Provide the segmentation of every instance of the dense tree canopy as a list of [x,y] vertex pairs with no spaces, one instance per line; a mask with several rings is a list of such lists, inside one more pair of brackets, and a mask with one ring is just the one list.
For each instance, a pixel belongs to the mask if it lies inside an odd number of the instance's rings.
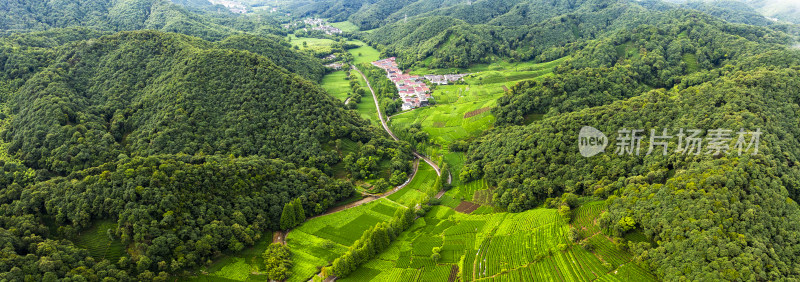
[[184,8],[167,0],[79,0],[57,1],[19,0],[0,2],[0,31],[12,31],[45,30],[50,28],[87,27],[100,30],[115,31],[149,29],[187,34],[210,40],[219,40],[230,35],[243,32],[250,32],[259,34],[282,33],[275,22],[267,18],[252,18],[230,14],[211,13],[207,14],[191,13]]
[[62,173],[94,166],[116,159],[119,154],[134,156],[163,153],[257,155],[317,166],[338,163],[338,157],[322,148],[323,141],[344,138],[367,142],[373,133],[365,128],[366,123],[341,107],[341,103],[326,95],[319,87],[285,71],[267,59],[247,52],[215,49],[209,43],[182,36],[150,32],[131,32],[80,43],[60,51],[56,62],[29,80],[21,89],[14,107],[19,113],[4,136],[11,143],[10,150],[31,167]]

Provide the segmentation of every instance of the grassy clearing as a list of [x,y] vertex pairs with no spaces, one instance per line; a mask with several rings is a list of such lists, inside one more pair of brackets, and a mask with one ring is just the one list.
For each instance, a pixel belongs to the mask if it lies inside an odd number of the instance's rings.
[[374,99],[363,77],[356,73],[359,77],[358,81],[361,86],[365,91],[366,93],[359,104],[356,110],[363,118],[370,121],[375,125],[379,127],[382,126],[378,118],[377,109],[375,105]]
[[118,239],[111,239],[108,235],[107,230],[115,230],[117,226],[116,222],[109,220],[104,220],[93,223],[94,225],[88,229],[83,231],[74,241],[77,246],[87,249],[92,257],[99,261],[99,260],[106,259],[112,262],[117,262],[121,256],[125,255],[125,247]]
[[344,32],[354,32],[359,30],[359,27],[348,21],[346,21],[342,22],[330,23],[331,26],[341,29]]
[[349,80],[347,80],[347,76],[345,71],[335,71],[324,76],[321,83],[322,88],[326,90],[330,95],[342,101],[343,102],[347,100],[350,90]]
[[361,47],[353,49],[347,50],[352,54],[354,58],[354,64],[368,63],[379,60],[380,52],[374,48],[361,41],[354,41],[355,43],[363,45]]
[[[303,37],[298,37],[293,34],[289,34],[288,38],[292,46],[297,46],[301,50],[309,50],[320,53],[327,53],[331,52],[331,45],[335,42],[330,39],[326,39]],[[305,45],[303,44],[305,41]]]
[[682,61],[686,64],[688,73],[689,72],[695,72],[699,70],[699,64],[697,58],[695,54],[687,53],[682,56]]
[[380,222],[388,221],[400,205],[384,198],[373,202],[332,214],[312,219],[290,232],[286,239],[293,254],[294,265],[291,270],[293,274],[288,281],[306,281],[319,271],[320,267],[328,265],[358,239],[365,230]]

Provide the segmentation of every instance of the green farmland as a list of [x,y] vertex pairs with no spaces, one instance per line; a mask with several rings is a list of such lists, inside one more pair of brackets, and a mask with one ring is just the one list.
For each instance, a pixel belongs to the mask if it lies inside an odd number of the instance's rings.
[[[346,71],[335,71],[324,76],[320,85],[324,89],[332,96],[342,101],[343,102],[347,100],[348,95],[351,91],[349,82],[346,78]],[[358,104],[356,110],[363,118],[371,121],[374,125],[379,125],[376,109],[373,98],[363,79],[359,78],[358,81],[359,85],[364,89],[366,93]]]
[[361,236],[364,231],[378,223],[390,220],[395,211],[402,206],[386,199],[382,199],[373,202],[332,214],[323,216],[309,220],[299,227],[291,231],[285,239],[292,252],[293,260],[292,275],[288,281],[306,281],[319,272],[319,268],[327,265],[343,253]]
[[288,37],[291,45],[297,47],[302,50],[309,50],[313,51],[317,53],[327,53],[331,52],[331,45],[335,42],[330,39],[326,39],[303,37],[298,37],[291,33]]
[[[402,132],[413,124],[420,124],[422,128],[430,136],[430,144],[422,144],[417,149],[434,158],[443,158],[453,173],[453,184],[458,185],[462,184],[458,176],[464,161],[462,153],[448,151],[447,146],[457,140],[468,140],[478,136],[493,126],[495,119],[490,110],[496,106],[496,100],[505,94],[505,88],[509,88],[521,81],[541,78],[552,75],[552,69],[566,59],[561,59],[545,63],[498,63],[490,65],[479,65],[468,70],[415,70],[411,73],[446,73],[469,72],[474,73],[464,79],[464,84],[434,86],[432,94],[436,103],[435,105],[404,112],[391,117],[390,124],[395,133]],[[449,196],[456,197],[462,196],[467,200],[472,198],[472,192],[448,192]]]
[[[436,206],[423,218],[418,219],[411,229],[405,232],[385,251],[341,281],[542,281],[655,281],[654,277],[633,262],[630,254],[619,249],[608,238],[601,234],[589,238],[595,246],[595,251],[587,251],[579,245],[569,242],[567,234],[570,225],[553,209],[535,209],[520,213],[501,213],[481,215],[465,215],[443,206]],[[431,257],[434,246],[441,249],[439,261],[433,261]],[[583,212],[583,216],[593,217],[598,215]]]
[[234,254],[223,254],[209,265],[198,270],[196,276],[182,278],[181,281],[207,281],[211,282],[218,281],[269,281],[261,272],[264,268],[264,264],[262,254],[267,248],[272,241],[272,233],[267,232],[253,246],[247,247],[241,251]]
[[[509,88],[519,82],[524,80],[540,78],[551,74],[553,68],[565,59],[560,59],[555,61],[538,64],[526,63],[512,64],[504,63],[486,66],[482,66],[469,70],[464,70],[474,73],[465,79],[466,84],[458,85],[443,85],[435,86],[433,93],[436,105],[406,112],[393,116],[390,121],[394,128],[402,128],[414,123],[419,123],[431,137],[433,143],[439,145],[447,145],[454,141],[474,137],[491,127],[495,120],[490,111],[479,111],[496,106],[496,100],[504,94],[504,87]],[[434,74],[438,71],[430,71]],[[419,72],[416,70],[411,73]]]
[[324,76],[320,85],[332,96],[342,101],[343,102],[347,100],[350,89],[349,80],[347,80],[346,71],[336,71],[331,73]]
[[368,63],[379,60],[380,52],[374,48],[361,41],[352,41],[363,46],[356,48],[348,50],[352,55],[354,59],[354,63],[357,65],[363,63]]
[[337,28],[341,29],[344,32],[354,32],[359,30],[359,28],[354,24],[348,21],[346,21],[342,22],[330,23],[331,26]]
[[418,202],[420,198],[425,195],[423,191],[425,187],[433,186],[437,178],[437,175],[434,169],[430,166],[421,161],[417,174],[409,185],[405,188],[387,197],[389,199],[401,204],[407,205],[411,202]]
[[81,233],[75,240],[76,245],[88,249],[91,256],[98,260],[107,259],[110,261],[118,261],[121,256],[125,255],[125,246],[117,239],[111,239],[108,234],[108,230],[115,230],[118,224],[110,220],[104,220],[102,221],[95,222],[93,226],[81,232]]

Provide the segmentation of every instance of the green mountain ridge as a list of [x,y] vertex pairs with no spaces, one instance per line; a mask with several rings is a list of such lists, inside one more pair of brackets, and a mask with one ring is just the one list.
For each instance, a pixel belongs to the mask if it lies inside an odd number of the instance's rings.
[[[349,137],[350,131],[366,138],[365,123],[350,113],[343,110],[340,104],[323,93],[319,87],[279,67],[267,59],[248,52],[214,48],[214,44],[185,36],[145,31],[123,33],[83,42],[62,50],[53,65],[31,78],[21,89],[14,107],[20,110],[6,133],[11,151],[32,167],[64,172],[96,166],[114,159],[120,154],[130,155],[168,153],[257,155],[313,164],[309,157],[322,153],[321,142],[330,138]],[[323,164],[333,161],[322,159]],[[49,136],[45,140],[36,136]]]
[[275,22],[253,18],[242,17],[231,14],[212,14],[194,13],[181,6],[166,0],[101,0],[49,1],[22,0],[0,2],[0,29],[7,33],[12,32],[40,31],[51,28],[86,27],[105,31],[119,31],[149,29],[186,34],[209,40],[219,40],[231,35],[246,32],[250,32],[262,34],[281,33]]

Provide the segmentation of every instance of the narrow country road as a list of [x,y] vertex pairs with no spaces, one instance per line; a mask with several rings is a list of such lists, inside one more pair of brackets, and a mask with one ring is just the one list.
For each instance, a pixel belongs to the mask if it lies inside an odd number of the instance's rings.
[[[324,213],[307,219],[308,220],[318,217],[338,212],[359,206],[391,195],[402,189],[406,186],[413,180],[417,173],[419,165],[419,158],[436,170],[437,175],[441,176],[441,170],[434,162],[425,156],[415,151],[411,152],[417,160],[414,164],[414,168],[411,175],[406,182],[396,187],[391,190],[379,195],[370,195],[358,201],[345,205],[331,208]],[[367,78],[356,66],[352,65],[352,69],[356,70],[365,81],[372,95],[381,124],[384,129],[394,140],[399,141],[395,134],[389,128],[385,121],[379,105],[377,97]],[[273,235],[272,243],[277,243],[286,244],[286,238],[291,230],[284,231],[276,231]],[[445,191],[441,190],[436,196],[438,200],[443,196]],[[452,182],[452,175],[448,173],[448,184]]]
[[[379,119],[383,128],[394,140],[399,141],[395,134],[391,131],[386,122],[381,111],[377,96],[374,91],[365,75],[354,65],[350,66],[358,72],[365,81],[373,97],[373,100],[375,104]],[[425,156],[413,150],[413,155],[417,158],[421,159],[427,163],[436,170],[437,175],[441,176],[441,171],[439,167],[435,163]],[[452,175],[448,173],[448,184],[452,183]],[[437,195],[437,199],[441,197],[441,195]]]

